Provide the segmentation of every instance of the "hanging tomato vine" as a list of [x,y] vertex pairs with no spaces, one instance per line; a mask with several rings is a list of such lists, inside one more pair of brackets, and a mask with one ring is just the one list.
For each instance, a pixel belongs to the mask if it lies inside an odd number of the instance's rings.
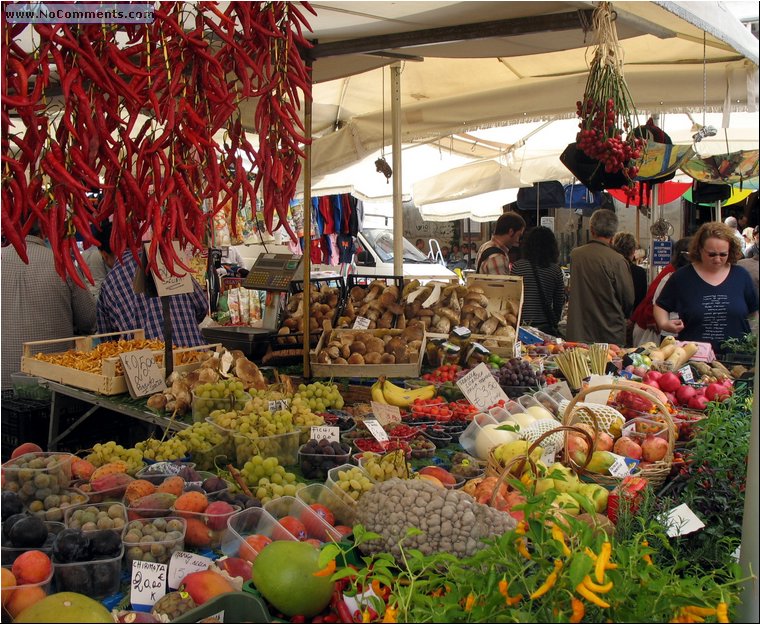
[[[159,2],[152,24],[107,25],[95,24],[10,24],[2,14],[2,215],[2,233],[26,262],[26,236],[36,221],[54,249],[57,272],[82,284],[73,261],[91,278],[76,246],[76,234],[94,244],[90,228],[112,218],[111,248],[119,258],[128,248],[136,255],[143,239],[151,231],[147,266],[155,269],[158,254],[172,273],[178,260],[171,241],[200,249],[212,216],[229,202],[234,226],[239,208],[262,194],[266,224],[270,232],[284,225],[294,239],[285,217],[299,177],[306,135],[298,114],[301,98],[311,98],[311,78],[300,52],[311,45],[303,34],[310,26],[295,2],[230,2],[223,12],[216,2]],[[258,150],[246,138],[240,105],[247,98],[258,98],[255,117],[251,122],[259,136]],[[27,27],[39,43],[33,51],[24,50],[16,40]],[[57,72],[62,101],[50,98],[51,68]],[[244,165],[244,156],[256,169],[253,183]],[[97,205],[87,195],[94,190],[103,194]],[[314,14],[306,1],[299,5]],[[215,137],[222,130],[222,142]]]
[[580,130],[576,137],[578,148],[591,158],[599,161],[607,174],[622,172],[632,188],[634,179],[638,173],[637,161],[642,157],[646,142],[631,131],[638,125],[636,109],[623,75],[623,50],[618,41],[613,11],[609,2],[601,2],[594,12],[593,25],[596,38],[596,45],[582,100],[576,102]]

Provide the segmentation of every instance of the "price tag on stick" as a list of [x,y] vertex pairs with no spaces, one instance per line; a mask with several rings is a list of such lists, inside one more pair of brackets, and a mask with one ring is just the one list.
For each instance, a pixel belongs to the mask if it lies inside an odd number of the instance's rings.
[[159,599],[165,595],[167,588],[167,564],[135,560],[132,563],[132,569],[130,583],[130,601],[134,610],[143,611],[149,611],[151,606],[155,604]]
[[[173,275],[164,264],[161,254],[157,252],[156,257],[157,269],[153,272],[156,289],[159,296],[163,296],[183,294],[188,294],[193,292],[194,288],[191,275],[175,262],[173,267],[175,272],[180,276]],[[178,241],[172,241],[174,248],[175,255],[185,263],[187,262],[183,251],[180,247]],[[150,243],[145,243],[146,254],[149,254],[149,249]]]
[[167,389],[164,377],[164,370],[159,367],[152,352],[148,348],[119,354],[125,373],[128,389],[132,398],[137,398],[157,393]]
[[170,589],[177,589],[182,584],[182,580],[190,573],[207,570],[213,563],[212,559],[193,553],[182,551],[173,553],[169,563],[168,584]]
[[468,400],[480,410],[485,412],[490,407],[497,404],[501,400],[507,403],[509,398],[493,376],[488,366],[484,363],[480,363],[468,373],[457,381],[457,385]]
[[389,441],[389,437],[387,433],[382,426],[377,420],[373,419],[364,420],[364,424],[369,431],[378,442],[384,443]]
[[386,425],[390,423],[401,423],[401,416],[400,409],[396,406],[371,401],[372,412],[380,423],[382,425]]
[[317,441],[324,439],[328,440],[330,442],[340,442],[340,431],[339,427],[333,426],[312,426],[310,429],[310,438]]

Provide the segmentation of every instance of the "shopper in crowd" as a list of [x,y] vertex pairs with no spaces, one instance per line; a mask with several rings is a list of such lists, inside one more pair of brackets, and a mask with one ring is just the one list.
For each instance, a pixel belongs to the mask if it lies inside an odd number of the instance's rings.
[[[131,251],[127,250],[119,262],[113,253],[110,244],[110,227],[106,225],[97,237],[101,245],[100,250],[110,270],[102,285],[100,295],[97,302],[97,319],[98,331],[102,333],[124,331],[143,328],[147,339],[164,339],[164,321],[161,298],[157,297],[148,297],[143,293],[136,293],[132,287],[138,264]],[[208,300],[204,291],[193,278],[194,292],[170,296],[171,308],[172,340],[174,345],[182,347],[196,346],[207,343],[200,332],[199,324],[205,317],[208,311]]]
[[516,261],[512,267],[511,275],[523,277],[523,302],[521,324],[534,327],[553,336],[560,336],[558,325],[561,319],[564,302],[564,283],[562,271],[558,263],[559,251],[556,237],[551,229],[541,226],[529,230],[522,243],[522,258]]
[[738,228],[738,222],[736,218],[731,215],[724,220],[724,224],[730,228],[734,237],[736,238],[739,244],[743,256],[746,247],[746,243],[744,238],[742,234]]
[[646,270],[634,262],[637,243],[633,234],[628,232],[617,232],[612,240],[611,246],[627,260],[633,281],[634,291],[634,310],[644,298],[646,294],[648,283],[648,279]]
[[742,231],[742,236],[744,240],[744,248],[745,258],[748,249],[752,245],[754,241],[753,236],[753,227],[745,227]]
[[654,342],[659,344],[662,334],[654,321],[653,303],[658,297],[671,275],[678,269],[689,264],[690,260],[688,252],[691,237],[686,237],[679,240],[674,244],[670,263],[663,268],[651,283],[644,298],[636,307],[630,318],[633,322],[632,341],[633,346],[639,346],[647,342]]
[[425,253],[424,248],[424,243],[423,239],[419,238],[418,238],[415,243],[415,247],[420,251],[424,253]]
[[509,257],[509,249],[519,243],[526,226],[524,219],[517,212],[506,212],[499,217],[495,225],[491,239],[482,245],[478,252],[476,260],[476,272],[481,274],[502,275],[508,275],[510,270]]
[[[755,292],[757,293],[760,288],[759,283],[759,279],[758,268],[760,264],[760,254],[754,252],[753,256],[740,259],[737,263],[737,265],[745,269],[750,275],[753,281]],[[757,231],[757,226],[754,231]],[[755,234],[756,238],[757,234]]]
[[668,281],[659,297],[655,300],[654,315],[659,329],[677,334],[679,340],[705,342],[710,342],[715,352],[720,352],[721,344],[729,338],[740,338],[750,331],[749,316],[756,316],[758,308],[758,295],[748,271],[736,264],[742,257],[739,243],[730,226],[717,222],[710,222],[702,225],[693,237],[689,252],[693,263],[676,271]]
[[[41,236],[39,228],[35,224],[26,239],[28,264],[24,263],[11,244],[2,248],[1,262],[2,282],[2,379],[1,384],[3,389],[12,387],[11,374],[20,371],[23,342],[58,339],[91,334],[95,331],[96,312],[95,299],[87,289],[76,286],[69,277],[62,279],[56,271],[53,253]],[[56,351],[62,346],[56,344]],[[45,351],[36,347],[35,351]]]
[[754,258],[760,255],[760,226],[755,226],[752,231],[752,238],[750,243],[746,248],[744,254],[746,258]]
[[449,247],[444,245],[440,250],[444,263],[448,263],[450,256],[450,252]]
[[454,243],[452,246],[449,261],[452,262],[458,262],[463,260],[463,255],[458,244]]
[[571,341],[625,344],[626,336],[626,320],[633,307],[634,290],[628,261],[612,248],[610,244],[618,226],[618,219],[613,210],[599,209],[592,214],[590,221],[591,240],[587,244],[573,249],[570,255],[570,276],[567,337]]

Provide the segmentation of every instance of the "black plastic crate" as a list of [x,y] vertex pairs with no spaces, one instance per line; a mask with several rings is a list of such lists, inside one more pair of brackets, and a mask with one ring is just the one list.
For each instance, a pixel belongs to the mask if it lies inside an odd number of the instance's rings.
[[[403,276],[389,276],[367,275],[352,274],[348,276],[347,287],[344,310],[351,299],[351,291],[356,287],[366,288],[376,281],[380,282],[386,286],[396,286],[399,292],[398,303],[402,305],[401,296],[403,289]],[[398,315],[394,315],[393,321],[390,328],[395,328],[398,320]],[[338,326],[340,328],[352,328],[346,324]]]
[[22,443],[27,442],[38,444],[41,448],[45,449],[48,441],[48,430],[50,410],[50,401],[17,398],[12,390],[2,390],[1,425],[0,436],[2,451],[2,462],[7,461],[14,449]]

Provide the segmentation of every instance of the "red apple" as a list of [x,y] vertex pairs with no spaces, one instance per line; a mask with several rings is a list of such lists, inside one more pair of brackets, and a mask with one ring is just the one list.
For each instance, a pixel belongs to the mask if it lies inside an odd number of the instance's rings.
[[12,453],[10,458],[13,459],[27,453],[38,453],[43,452],[43,448],[34,443],[27,442],[20,445],[14,449]]

